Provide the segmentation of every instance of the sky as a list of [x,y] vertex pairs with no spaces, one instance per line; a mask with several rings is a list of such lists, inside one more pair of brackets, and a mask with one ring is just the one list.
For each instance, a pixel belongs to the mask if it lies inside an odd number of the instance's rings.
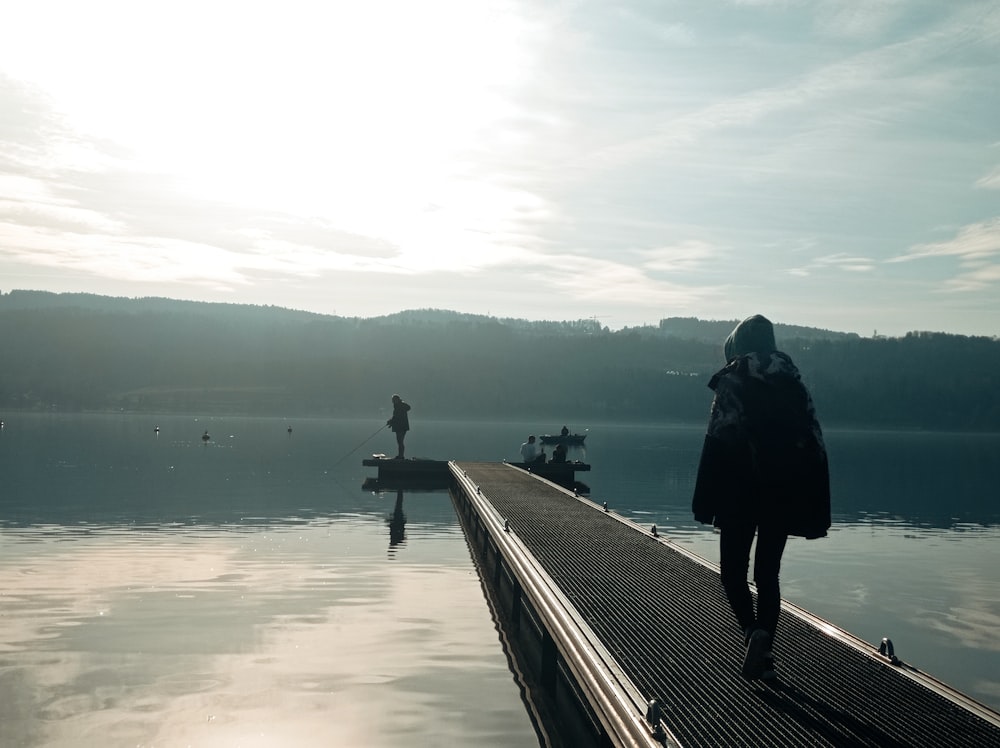
[[663,317],[737,319],[761,312],[776,322],[872,335],[924,330],[1000,336],[1000,3],[996,0],[440,0],[239,0],[88,0],[6,2],[0,32],[0,292],[27,289],[271,305],[364,318],[423,307],[538,320],[596,319],[611,329],[656,323]]

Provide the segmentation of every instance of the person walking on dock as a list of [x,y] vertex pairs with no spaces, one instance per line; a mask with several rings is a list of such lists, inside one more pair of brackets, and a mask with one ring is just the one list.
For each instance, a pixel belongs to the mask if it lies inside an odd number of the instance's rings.
[[[825,536],[831,524],[828,462],[822,434],[809,393],[790,357],[776,348],[772,323],[763,316],[755,315],[740,322],[725,342],[726,366],[712,377],[708,386],[715,392],[698,470],[692,505],[695,520],[720,528],[720,579],[747,646],[741,673],[748,679],[775,679],[772,646],[776,632],[780,607],[779,570],[788,535],[816,538]],[[747,580],[750,552],[756,534],[753,577],[757,587],[756,613]]]
[[392,394],[393,413],[392,416],[386,423],[395,434],[398,447],[398,453],[396,459],[404,459],[404,441],[406,433],[409,429],[408,413],[411,408],[411,406],[402,400],[399,394]]

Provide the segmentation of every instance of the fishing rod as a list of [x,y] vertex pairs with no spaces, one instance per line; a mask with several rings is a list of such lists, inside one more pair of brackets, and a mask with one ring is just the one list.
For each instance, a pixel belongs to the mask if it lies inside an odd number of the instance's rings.
[[373,438],[380,432],[388,426],[388,424],[384,424],[377,430],[351,450],[337,461],[332,467],[336,467],[365,444]]

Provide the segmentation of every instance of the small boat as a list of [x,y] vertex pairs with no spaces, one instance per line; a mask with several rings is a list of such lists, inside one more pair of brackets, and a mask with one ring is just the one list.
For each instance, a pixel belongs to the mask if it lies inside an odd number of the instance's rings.
[[587,435],[586,433],[581,434],[575,433],[570,434],[544,434],[539,437],[542,444],[564,444],[568,446],[582,446]]

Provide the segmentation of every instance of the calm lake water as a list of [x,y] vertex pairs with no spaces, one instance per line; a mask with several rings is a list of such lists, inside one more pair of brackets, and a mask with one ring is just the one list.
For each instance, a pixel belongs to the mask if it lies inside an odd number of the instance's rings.
[[[368,421],[12,414],[0,434],[0,746],[255,746],[538,745],[510,670],[449,497],[445,492],[370,493],[363,490],[362,457],[395,447],[378,418]],[[998,436],[835,431],[827,434],[833,477],[835,526],[827,539],[790,541],[783,567],[783,596],[872,643],[891,637],[898,656],[996,709],[1000,707],[1000,530]],[[591,462],[591,497],[643,525],[655,524],[673,539],[717,563],[717,535],[692,521],[688,507],[704,426],[657,427],[624,425],[568,424],[591,428],[586,451],[570,455]],[[563,424],[422,422],[414,409],[407,454],[438,459],[511,460],[529,431],[556,430]]]

